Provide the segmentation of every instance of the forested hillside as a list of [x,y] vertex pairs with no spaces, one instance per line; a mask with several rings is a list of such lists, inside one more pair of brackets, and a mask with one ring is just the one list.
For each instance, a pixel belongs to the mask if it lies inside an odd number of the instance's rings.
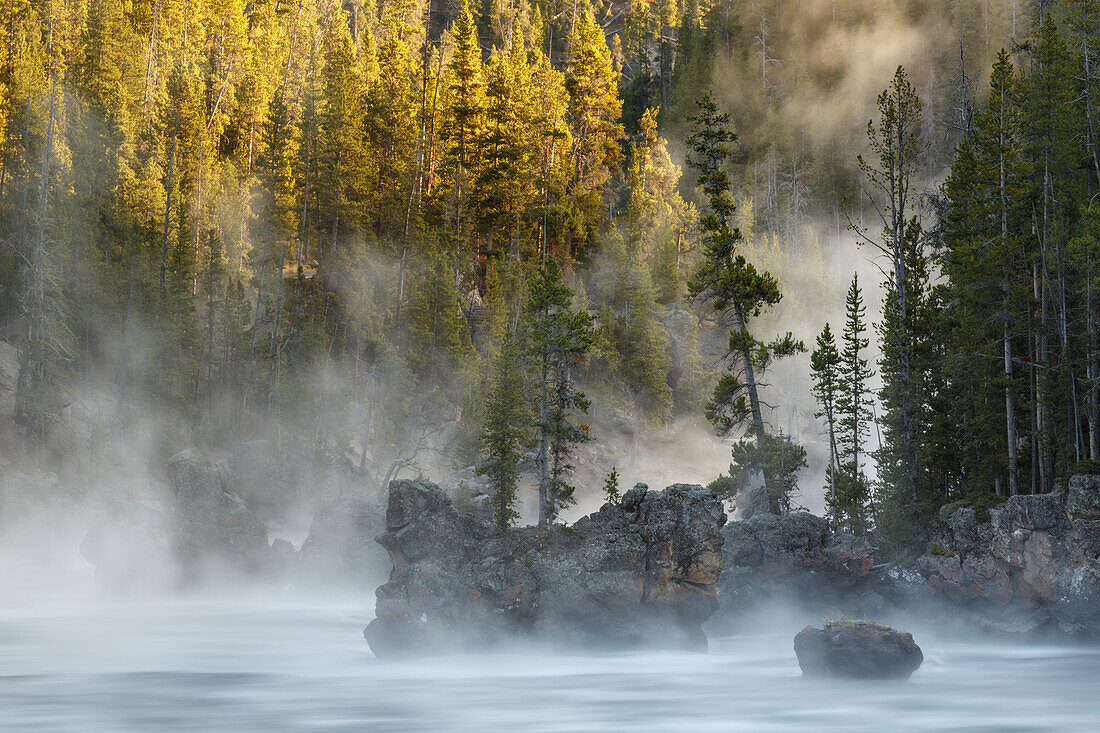
[[[635,447],[654,427],[707,420],[734,443],[734,466],[713,485],[730,498],[762,482],[769,509],[787,511],[795,491],[822,492],[806,461],[825,464],[826,503],[837,525],[905,543],[949,501],[988,504],[1009,493],[1049,491],[1062,476],[1100,459],[1100,368],[1095,261],[1100,260],[1096,147],[1100,2],[897,0],[658,2],[465,1],[11,0],[0,11],[0,336],[22,350],[14,410],[26,456],[47,467],[72,452],[149,433],[161,455],[188,443],[223,447],[255,438],[309,444],[318,456],[339,456],[377,486],[426,462],[476,467],[495,488],[497,521],[510,524],[524,474],[539,488],[540,521],[552,521],[572,500],[577,444],[623,438]],[[88,429],[69,430],[74,404]]]

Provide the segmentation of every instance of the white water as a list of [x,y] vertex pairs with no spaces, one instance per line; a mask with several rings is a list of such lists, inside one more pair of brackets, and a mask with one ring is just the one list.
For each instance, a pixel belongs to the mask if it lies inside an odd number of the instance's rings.
[[797,627],[783,629],[773,635],[712,640],[710,655],[656,653],[592,656],[541,653],[452,657],[399,663],[373,658],[360,633],[371,616],[372,598],[305,600],[276,596],[233,601],[177,601],[126,605],[44,604],[19,606],[0,599],[0,730],[75,733],[177,731],[390,731],[436,733],[443,731],[838,731],[1100,731],[1100,648],[1068,643],[1042,644],[949,640],[917,633],[927,661],[908,683],[860,683],[803,679],[790,644]]

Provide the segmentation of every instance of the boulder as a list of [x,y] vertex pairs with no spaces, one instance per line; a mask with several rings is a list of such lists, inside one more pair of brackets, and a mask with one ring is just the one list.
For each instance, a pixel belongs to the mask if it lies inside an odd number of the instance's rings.
[[231,570],[247,572],[259,572],[265,570],[270,561],[266,526],[230,488],[229,471],[223,463],[214,463],[205,455],[189,449],[174,455],[168,462],[167,469],[176,518],[176,553],[185,573],[185,580],[193,580],[211,570]]
[[1081,475],[1071,477],[1068,482],[1066,502],[1066,510],[1073,519],[1093,520],[1100,520],[1100,476],[1090,475]]
[[659,493],[638,485],[616,503],[610,503],[572,525],[545,529],[526,527],[499,533],[476,514],[460,512],[439,487],[423,481],[395,481],[390,483],[385,532],[379,540],[388,550],[393,568],[389,582],[377,590],[376,617],[363,633],[377,655],[455,651],[523,640],[616,648],[649,647],[705,649],[707,640],[700,626],[717,609],[716,588],[722,565],[722,526],[726,519],[720,501],[702,486],[674,485]]
[[824,676],[858,679],[904,680],[909,678],[923,663],[923,653],[910,634],[872,623],[839,621],[827,623],[820,629],[807,626],[795,637],[794,647],[802,673],[807,676]]

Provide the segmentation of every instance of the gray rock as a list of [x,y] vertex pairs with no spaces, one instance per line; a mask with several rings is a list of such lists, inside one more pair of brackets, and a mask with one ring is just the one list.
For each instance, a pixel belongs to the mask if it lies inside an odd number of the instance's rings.
[[815,616],[837,613],[860,615],[878,610],[890,595],[888,578],[872,571],[877,563],[877,551],[866,540],[849,535],[833,535],[826,520],[804,512],[785,515],[758,513],[748,519],[729,523],[723,531],[724,572],[719,582],[720,611],[711,623],[723,631],[733,630],[751,613],[778,607],[799,609]]
[[916,567],[942,601],[952,604],[947,611],[978,626],[1005,632],[1023,632],[1049,626],[1068,633],[1097,635],[1100,631],[1100,521],[1090,518],[1095,514],[1097,485],[1092,477],[1071,477],[1066,496],[1057,493],[1010,497],[1003,507],[991,510],[989,523],[978,523],[970,518],[970,510],[959,509],[941,517],[940,537],[929,553],[918,559]]
[[807,676],[824,676],[863,679],[908,679],[923,663],[923,653],[910,634],[875,624],[859,622],[829,622],[821,629],[806,626],[794,639],[794,648],[803,674]]
[[279,449],[269,441],[257,440],[236,445],[228,461],[228,467],[233,481],[229,488],[240,497],[253,512],[267,524],[289,522],[307,512],[306,470],[309,465],[309,457],[300,447]]
[[1068,489],[1066,501],[1066,511],[1075,519],[1100,520],[1100,476],[1090,475],[1072,476],[1068,483]]
[[941,532],[944,536],[944,544],[953,548],[957,554],[964,556],[985,550],[989,545],[992,538],[992,528],[988,522],[977,522],[976,511],[973,507],[948,507],[943,508],[940,513]]
[[206,456],[189,449],[174,456],[168,461],[167,470],[176,511],[176,552],[189,580],[195,580],[209,570],[261,571],[269,560],[266,526],[229,487],[229,474],[225,464],[215,464]]
[[617,504],[608,504],[570,527],[520,528],[501,534],[475,515],[461,513],[437,486],[424,482],[396,481],[390,485],[385,534],[380,539],[394,563],[390,582],[377,590],[376,617],[363,633],[377,655],[479,648],[518,639],[555,641],[618,648],[645,646],[702,649],[707,643],[700,626],[716,609],[715,591],[721,567],[721,528],[726,518],[718,499],[702,486],[674,485],[660,493],[636,486]]

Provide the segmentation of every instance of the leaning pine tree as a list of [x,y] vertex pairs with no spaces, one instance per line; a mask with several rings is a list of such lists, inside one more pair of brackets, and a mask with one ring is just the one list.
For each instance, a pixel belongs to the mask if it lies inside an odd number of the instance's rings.
[[763,342],[750,332],[749,322],[782,299],[777,280],[768,271],[760,272],[736,251],[742,236],[734,224],[735,208],[729,175],[724,168],[737,136],[729,129],[730,115],[721,113],[709,93],[698,99],[699,114],[691,118],[693,129],[688,141],[690,152],[689,164],[699,172],[698,182],[707,199],[708,209],[699,222],[706,248],[688,287],[693,296],[710,302],[720,318],[731,326],[728,353],[737,368],[721,375],[705,414],[723,436],[745,427],[751,442],[742,443],[734,452],[737,465],[731,468],[732,493],[748,489],[755,476],[762,474],[771,512],[780,513],[788,506],[792,478],[805,464],[805,450],[786,437],[769,435],[765,429],[759,393],[760,379],[775,360],[805,351],[804,345],[788,333],[770,342]]

